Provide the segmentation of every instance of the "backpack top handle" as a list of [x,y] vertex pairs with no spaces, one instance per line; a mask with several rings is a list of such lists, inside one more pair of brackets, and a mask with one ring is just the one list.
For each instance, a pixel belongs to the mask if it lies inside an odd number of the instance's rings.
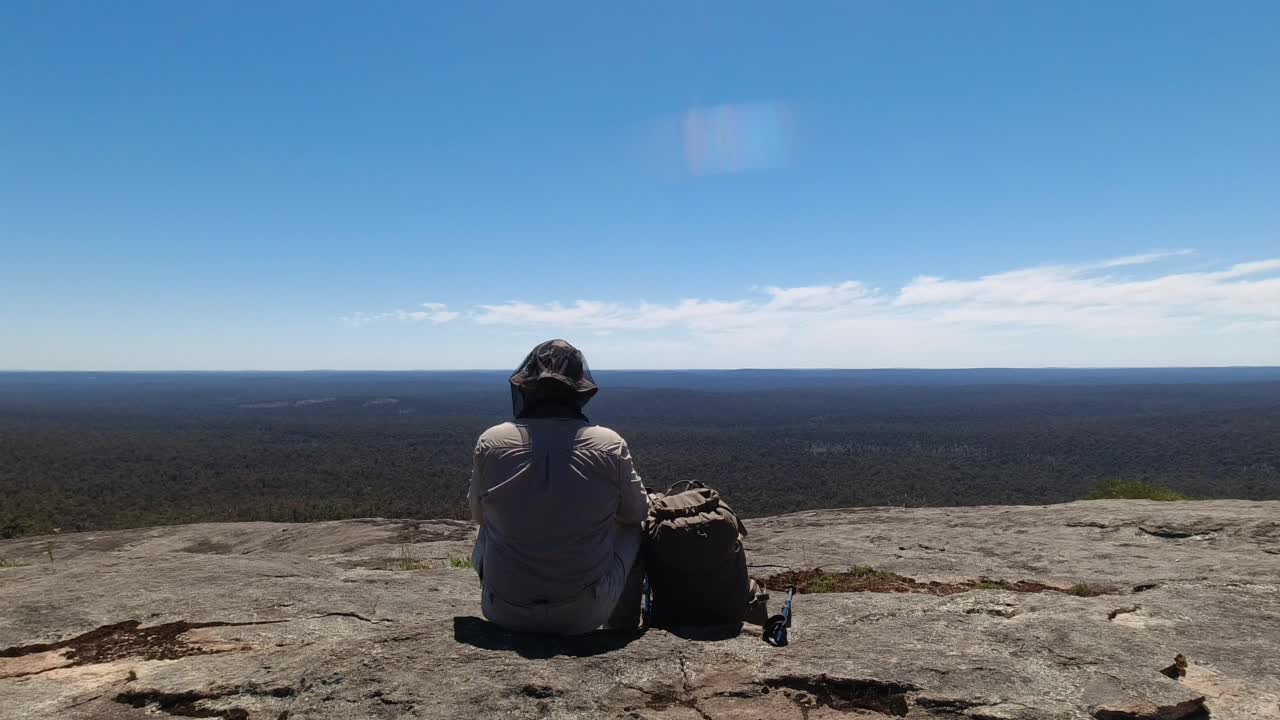
[[665,492],[666,495],[671,495],[691,489],[705,489],[706,485],[700,481],[694,480],[683,480],[672,484]]

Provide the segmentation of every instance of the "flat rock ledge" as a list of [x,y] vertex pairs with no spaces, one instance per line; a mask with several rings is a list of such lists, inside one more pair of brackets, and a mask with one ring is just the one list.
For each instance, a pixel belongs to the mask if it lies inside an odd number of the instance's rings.
[[203,524],[0,541],[0,719],[111,719],[184,717],[281,720],[312,718],[624,718],[635,720],[817,720],[888,717],[991,720],[1145,720],[1280,718],[1280,502],[1212,501],[1195,502],[1097,501],[1040,507],[866,508],[806,512],[749,521],[748,548],[755,576],[764,579],[790,571],[842,572],[856,567],[895,574],[872,590],[798,595],[789,646],[769,647],[750,624],[737,634],[701,629],[598,634],[562,640],[508,634],[480,619],[475,574],[463,567],[475,527],[458,521],[369,519],[307,524]]

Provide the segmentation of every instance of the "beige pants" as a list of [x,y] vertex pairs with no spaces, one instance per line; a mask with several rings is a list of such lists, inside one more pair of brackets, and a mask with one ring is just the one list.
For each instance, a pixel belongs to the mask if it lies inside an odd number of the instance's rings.
[[[639,558],[641,532],[639,527],[619,527],[615,539],[613,563],[603,578],[574,598],[556,603],[518,605],[504,601],[482,587],[482,612],[488,620],[508,630],[563,635],[574,635],[590,632],[603,626],[612,629],[635,629],[639,621],[643,574]],[[483,585],[483,569],[481,565],[486,532],[482,526],[477,538],[472,558]]]

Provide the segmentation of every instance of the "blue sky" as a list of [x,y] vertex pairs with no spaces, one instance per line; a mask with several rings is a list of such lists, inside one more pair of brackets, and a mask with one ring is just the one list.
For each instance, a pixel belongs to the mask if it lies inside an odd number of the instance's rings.
[[563,335],[581,346],[596,367],[918,367],[1280,364],[1280,59],[1278,3],[598,3],[48,2],[0,4],[0,369],[366,369],[511,367],[536,340]]

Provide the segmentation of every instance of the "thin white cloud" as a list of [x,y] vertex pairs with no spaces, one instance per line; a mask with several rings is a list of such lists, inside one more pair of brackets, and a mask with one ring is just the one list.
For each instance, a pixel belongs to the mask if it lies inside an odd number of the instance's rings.
[[461,313],[454,311],[449,311],[446,303],[421,303],[420,309],[412,310],[399,309],[387,312],[377,313],[356,312],[343,318],[344,323],[353,327],[360,327],[382,321],[390,320],[415,323],[428,322],[433,325],[439,325],[450,322],[460,317]]
[[764,289],[771,297],[768,307],[775,310],[790,309],[822,310],[860,301],[871,302],[880,301],[876,293],[858,281],[848,281],[835,285],[822,285],[787,288],[769,287]]
[[1280,258],[1238,264],[1221,271],[1169,274],[1141,280],[1099,273],[1103,270],[1147,264],[1186,252],[1133,255],[1079,266],[1055,265],[1013,270],[969,280],[951,280],[930,276],[918,276],[890,297],[855,280],[829,285],[758,288],[764,298],[728,301],[687,299],[669,305],[642,303],[632,305],[579,300],[567,306],[556,302],[542,305],[514,301],[477,307],[473,320],[483,325],[511,325],[600,330],[652,330],[676,327],[704,333],[756,330],[779,324],[794,326],[872,315],[910,322],[959,324],[980,327],[1058,327],[1071,330],[1134,333],[1166,332],[1193,322],[1230,322],[1280,317],[1280,275]]
[[1194,254],[1194,250],[1186,249],[1170,251],[1160,251],[1113,258],[1082,266],[1081,269],[1101,269],[1149,264],[1172,258]]
[[978,308],[993,308],[1015,313],[1032,324],[1061,315],[1065,311],[1093,308],[1103,313],[1114,313],[1118,319],[1154,313],[1166,318],[1182,316],[1235,319],[1251,316],[1280,317],[1280,277],[1264,277],[1280,270],[1280,258],[1233,265],[1225,271],[1170,274],[1146,279],[1119,278],[1095,273],[1096,268],[1116,266],[1103,264],[1079,267],[1049,266],[1001,273],[972,280],[946,280],[934,277],[918,277],[901,290],[894,303],[899,306],[926,306],[942,308],[942,312]]
[[[490,329],[590,337],[611,366],[644,367],[645,348],[680,346],[683,350],[665,360],[671,366],[696,367],[772,366],[798,367],[1028,365],[1079,364],[1087,365],[1258,364],[1280,362],[1280,258],[1243,262],[1217,270],[1155,273],[1155,265],[1191,253],[1176,251],[1133,255],[1074,265],[1060,264],[1008,270],[971,279],[920,275],[895,291],[882,291],[855,280],[829,284],[760,287],[737,299],[688,298],[668,303],[594,301],[534,303],[518,300],[476,306],[464,315],[469,322]],[[358,324],[388,318],[439,323],[460,317],[441,304],[427,304],[420,310],[353,316]]]
[[434,325],[440,325],[454,320],[461,316],[459,312],[449,311],[447,305],[440,303],[421,303],[423,309],[406,313],[405,319],[417,322],[428,321]]
[[726,324],[734,324],[750,309],[747,301],[727,302],[708,300],[687,299],[672,305],[658,305],[647,303],[628,305],[579,300],[567,306],[557,302],[541,305],[512,301],[495,305],[480,305],[473,317],[476,322],[483,325],[509,325],[575,328],[598,330],[652,330],[683,324],[701,330],[712,330]]
[[1211,274],[1216,279],[1229,279],[1271,272],[1280,270],[1280,258],[1267,260],[1241,263],[1232,266],[1229,270]]

